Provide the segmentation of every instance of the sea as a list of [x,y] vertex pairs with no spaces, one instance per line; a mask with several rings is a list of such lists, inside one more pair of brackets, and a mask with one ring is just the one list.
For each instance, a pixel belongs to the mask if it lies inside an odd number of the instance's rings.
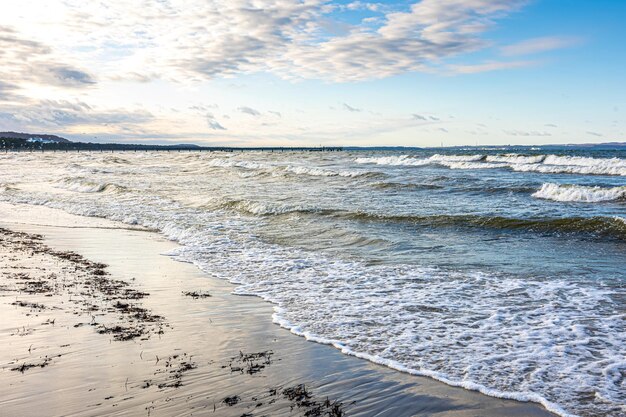
[[209,275],[236,283],[236,294],[259,296],[274,304],[273,322],[314,342],[332,345],[343,352],[405,372],[425,376],[491,396],[536,402],[562,416],[626,416],[626,149],[473,147],[448,149],[352,150],[337,152],[57,152],[0,154],[0,200],[18,204],[44,205],[80,215],[105,218],[153,229],[180,245],[168,255],[195,264]]

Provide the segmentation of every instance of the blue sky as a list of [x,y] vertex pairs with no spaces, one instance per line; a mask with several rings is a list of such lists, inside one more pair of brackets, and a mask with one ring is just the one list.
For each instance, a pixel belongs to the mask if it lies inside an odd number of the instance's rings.
[[410,146],[569,143],[626,141],[625,0],[502,0],[340,1],[316,0],[155,0],[94,2],[86,3],[73,0],[24,0],[0,5],[0,129],[59,134],[82,140],[250,145],[406,145]]

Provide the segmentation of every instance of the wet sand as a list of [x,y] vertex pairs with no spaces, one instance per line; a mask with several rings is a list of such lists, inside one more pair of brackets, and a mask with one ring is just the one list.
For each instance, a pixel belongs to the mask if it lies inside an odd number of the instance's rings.
[[0,412],[1,416],[82,415],[161,415],[286,416],[290,415],[419,416],[553,416],[538,405],[498,399],[446,385],[430,379],[408,375],[343,354],[331,347],[308,342],[271,323],[272,306],[257,298],[232,295],[232,284],[208,276],[193,266],[162,256],[177,246],[151,232],[99,219],[77,217],[50,208],[0,204],[0,240]]

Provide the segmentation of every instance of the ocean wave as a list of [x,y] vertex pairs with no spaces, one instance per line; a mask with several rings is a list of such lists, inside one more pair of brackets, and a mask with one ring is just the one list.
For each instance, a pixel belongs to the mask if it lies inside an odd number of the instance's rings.
[[[264,171],[273,175],[302,175],[318,177],[346,177],[350,178],[361,177],[370,177],[381,176],[385,174],[375,172],[358,170],[333,170],[312,166],[290,165],[275,165],[250,161],[245,161],[230,159],[215,158],[209,161],[208,165],[212,167],[229,168],[243,168],[252,171]],[[253,176],[262,174],[252,174],[250,173],[243,176]]]
[[111,183],[94,182],[83,178],[67,178],[56,183],[54,187],[58,188],[81,193],[102,193],[106,192],[111,193],[117,193],[127,191],[126,187]]
[[217,201],[202,207],[213,210],[232,210],[243,214],[264,217],[297,214],[312,216],[321,216],[354,221],[400,223],[407,223],[427,227],[445,228],[444,227],[521,231],[532,233],[544,233],[558,235],[577,235],[605,237],[621,240],[626,240],[626,223],[620,217],[605,217],[601,216],[589,217],[541,218],[515,218],[499,216],[475,215],[390,215],[360,211],[355,211],[298,205],[294,205],[244,200]]
[[484,159],[489,162],[501,162],[517,164],[531,164],[540,163],[544,161],[547,155],[530,155],[508,154],[504,154],[502,155],[489,155]]
[[544,163],[549,165],[584,166],[595,167],[600,166],[622,168],[626,168],[626,160],[618,158],[596,158],[590,157],[570,156],[550,155],[546,155]]
[[521,172],[530,172],[554,174],[568,174],[591,175],[622,176],[626,176],[626,166],[621,167],[616,165],[606,164],[599,162],[595,165],[556,165],[544,163],[532,164],[512,164],[507,166],[514,171]]
[[443,189],[445,186],[435,184],[423,183],[409,183],[387,182],[376,182],[371,184],[370,184],[373,188],[384,189],[399,189],[422,190],[426,190]]
[[464,161],[446,161],[442,160],[437,162],[437,164],[447,167],[451,169],[457,169],[461,170],[468,169],[466,170],[483,169],[490,169],[503,168],[508,166],[507,164],[501,163],[474,162]]
[[12,185],[14,184],[4,183],[0,183],[0,193],[5,193],[16,190],[18,189]]
[[122,158],[118,156],[107,156],[103,158],[103,162],[113,164],[118,164],[125,165],[130,164],[132,163],[128,159]]
[[473,155],[453,155],[435,154],[428,158],[430,161],[451,162],[474,162],[481,161],[485,160],[486,156],[481,154]]
[[254,170],[257,169],[263,169],[268,167],[268,165],[250,161],[244,161],[232,159],[217,158],[209,160],[207,164],[211,167],[231,168],[232,167],[250,169]]
[[375,164],[379,165],[400,166],[418,166],[427,165],[432,162],[428,160],[414,158],[407,155],[400,155],[398,156],[376,157],[367,157],[357,158],[354,162],[361,164]]
[[292,206],[284,204],[270,203],[256,201],[240,200],[231,200],[209,205],[210,208],[217,209],[224,209],[233,210],[243,214],[259,216],[273,216],[297,213],[306,213],[311,214],[324,212],[324,210],[303,206]]
[[480,154],[472,155],[446,155],[436,154],[426,158],[418,158],[407,155],[379,157],[357,158],[354,162],[362,164],[372,164],[398,166],[422,166],[435,164],[447,167],[451,169],[488,169],[507,168],[514,171],[559,174],[626,176],[626,160],[618,158],[598,158],[571,156],[547,155],[521,155],[517,154],[485,155]]
[[365,221],[410,223],[428,227],[466,227],[513,231],[518,230],[530,232],[564,234],[583,234],[616,238],[620,240],[626,240],[626,223],[614,217],[604,217],[600,216],[590,217],[544,218],[531,219],[496,216],[466,215],[386,215],[363,212],[335,211],[332,215],[342,218]]
[[292,165],[282,168],[287,172],[298,175],[320,176],[325,177],[332,177],[336,176],[343,177],[371,177],[380,176],[384,174],[380,173],[368,171],[346,170],[341,170],[337,171],[313,167],[299,166],[290,166]]
[[382,157],[364,157],[355,159],[355,162],[361,164],[371,164],[397,166],[420,166],[439,163],[477,162],[485,159],[485,155],[446,155],[436,154],[424,159],[417,158],[409,155],[388,156]]
[[532,195],[533,197],[552,200],[562,202],[586,202],[591,203],[595,202],[622,201],[626,200],[626,186],[607,188],[596,186],[563,185],[552,183],[544,183],[541,188]]

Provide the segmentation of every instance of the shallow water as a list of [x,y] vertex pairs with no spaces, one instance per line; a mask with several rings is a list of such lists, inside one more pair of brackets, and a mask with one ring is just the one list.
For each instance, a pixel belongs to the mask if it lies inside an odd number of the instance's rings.
[[626,300],[624,286],[626,279],[626,153],[622,151],[566,151],[520,149],[513,152],[469,149],[449,151],[302,153],[89,153],[9,154],[0,156],[0,200],[45,205],[88,216],[104,217],[154,228],[182,244],[174,255],[195,263],[211,275],[239,283],[237,293],[258,295],[279,304],[273,319],[294,332],[398,369],[425,375],[491,395],[539,402],[558,413],[585,416],[626,415]]

